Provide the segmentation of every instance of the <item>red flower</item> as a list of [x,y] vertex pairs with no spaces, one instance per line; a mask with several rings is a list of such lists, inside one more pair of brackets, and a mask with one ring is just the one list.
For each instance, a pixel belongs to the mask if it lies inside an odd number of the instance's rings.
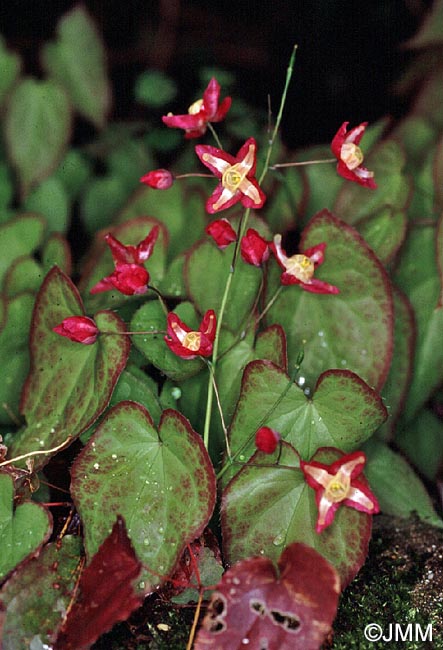
[[364,158],[363,153],[358,145],[364,134],[367,122],[362,123],[348,132],[346,130],[349,122],[344,122],[337,132],[332,141],[331,146],[331,150],[338,161],[337,170],[338,174],[348,180],[356,182],[361,185],[375,190],[377,186],[373,179],[374,173],[368,170],[361,164]]
[[265,195],[254,178],[256,167],[256,152],[257,146],[254,138],[249,138],[240,149],[236,157],[234,157],[220,149],[206,145],[197,145],[195,149],[198,156],[205,166],[209,168],[214,175],[218,177],[221,181],[207,202],[206,207],[207,212],[211,214],[230,207],[240,201],[244,207],[257,209],[262,207],[266,199]]
[[319,534],[332,523],[336,511],[342,503],[348,506],[369,514],[375,514],[379,512],[379,505],[377,499],[366,484],[356,478],[361,474],[367,458],[363,452],[359,451],[345,455],[330,465],[326,465],[315,461],[309,462],[301,461],[300,465],[309,486],[316,490],[316,499],[318,510],[318,516],[316,530]]
[[53,328],[54,332],[71,340],[72,341],[88,345],[95,343],[98,335],[99,331],[95,323],[91,318],[84,316],[72,316],[64,319],[60,324]]
[[226,97],[219,105],[220,86],[216,79],[212,78],[204,92],[203,97],[192,104],[188,110],[188,114],[182,115],[176,115],[170,114],[162,117],[163,122],[169,127],[185,129],[185,138],[194,138],[203,135],[206,131],[208,122],[219,122],[224,119],[231,106],[231,97]]
[[223,218],[214,221],[209,224],[205,229],[206,233],[210,235],[214,240],[219,249],[223,249],[227,247],[232,242],[236,241],[237,237],[235,230],[232,227],[227,219]]
[[242,259],[247,263],[259,267],[269,258],[269,246],[267,241],[261,237],[255,229],[249,228],[242,239],[240,247]]
[[208,310],[205,314],[198,330],[194,331],[181,321],[175,313],[169,313],[167,319],[167,334],[164,338],[166,343],[173,353],[182,358],[187,359],[192,359],[198,356],[203,356],[207,357],[211,356],[216,332],[216,317],[213,310]]
[[104,238],[110,248],[114,262],[115,270],[113,273],[99,281],[89,292],[94,294],[115,289],[126,295],[137,295],[144,294],[148,290],[149,274],[143,264],[152,255],[153,249],[159,233],[159,226],[154,226],[145,239],[135,246],[122,244],[119,240],[109,233]]
[[90,293],[95,294],[111,290],[116,289],[125,295],[142,295],[148,291],[149,273],[144,267],[138,264],[125,264],[121,263],[116,265],[115,271],[113,273],[99,281],[95,286],[91,288]]
[[140,182],[146,185],[155,189],[165,190],[172,186],[174,180],[173,176],[169,170],[163,169],[158,169],[148,172],[147,174],[140,178]]
[[287,257],[281,246],[281,234],[274,235],[274,240],[270,247],[283,271],[281,278],[282,285],[300,284],[301,288],[312,293],[325,294],[337,294],[341,291],[335,286],[313,277],[315,269],[323,263],[326,244],[322,243],[310,248],[303,253],[294,255]]
[[274,430],[268,427],[264,426],[257,430],[255,437],[255,444],[257,449],[267,454],[272,454],[276,449],[280,441],[280,434]]

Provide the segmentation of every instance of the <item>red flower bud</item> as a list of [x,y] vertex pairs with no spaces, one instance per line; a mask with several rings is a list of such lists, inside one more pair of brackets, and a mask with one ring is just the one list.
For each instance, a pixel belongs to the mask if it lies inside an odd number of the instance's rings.
[[71,340],[72,341],[88,345],[95,343],[98,335],[99,331],[95,323],[91,318],[83,316],[72,316],[64,319],[60,324],[53,328],[54,332]]
[[276,449],[280,441],[280,434],[274,430],[268,427],[264,426],[257,430],[255,437],[255,444],[257,449],[267,454],[272,454]]
[[240,247],[242,259],[247,263],[259,267],[269,258],[270,253],[268,244],[266,240],[262,238],[256,230],[250,228],[247,230],[246,235],[242,238]]
[[90,293],[94,294],[116,289],[125,295],[140,295],[146,293],[148,289],[147,285],[149,281],[149,274],[145,268],[137,264],[117,264],[114,272],[110,275],[104,278],[91,288]]
[[214,221],[209,224],[205,229],[206,233],[210,235],[214,240],[219,249],[223,249],[227,247],[232,242],[236,241],[237,236],[235,231],[232,227],[227,219],[223,218]]
[[140,182],[152,188],[157,189],[164,190],[170,188],[174,182],[174,178],[170,171],[163,169],[159,169],[148,172],[147,174],[140,178]]

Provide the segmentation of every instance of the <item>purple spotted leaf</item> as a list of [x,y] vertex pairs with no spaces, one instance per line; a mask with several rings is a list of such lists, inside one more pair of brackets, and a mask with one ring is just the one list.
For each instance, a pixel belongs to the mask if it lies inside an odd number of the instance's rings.
[[157,431],[148,412],[138,403],[127,401],[118,404],[109,411],[90,440],[73,464],[71,489],[74,501],[84,525],[86,555],[91,558],[109,533],[109,523],[120,513],[127,523],[127,531],[137,555],[146,569],[139,584],[141,590],[148,591],[171,574],[186,545],[200,535],[208,522],[215,504],[215,476],[213,468],[200,436],[194,432],[189,423],[180,413],[171,409],[164,411]]
[[[378,390],[384,385],[391,361],[393,344],[393,303],[391,282],[382,264],[355,229],[335,217],[324,209],[312,219],[303,233],[299,248],[302,251],[321,243],[326,243],[325,260],[316,272],[316,277],[338,287],[341,292],[337,295],[319,295],[304,291],[297,285],[283,287],[279,295],[266,316],[267,323],[280,323],[286,331],[290,369],[295,363],[300,353],[304,349],[303,363],[297,377],[299,384],[311,391],[320,373],[331,368],[346,368],[357,374],[371,386]],[[275,264],[271,269],[269,300],[279,285],[280,270]]]
[[[276,561],[282,549],[293,542],[302,542],[314,548],[336,568],[344,587],[354,578],[366,559],[372,527],[372,516],[342,505],[337,511],[333,523],[319,534],[315,531],[318,514],[314,490],[309,487],[300,468],[300,456],[292,445],[283,442],[272,455],[257,452],[231,481],[223,492],[221,512],[224,556],[230,564],[252,554],[264,555]],[[340,458],[342,452],[329,448],[323,448],[314,455],[312,460],[328,464]]]
[[[81,345],[55,333],[52,329],[69,316],[85,315],[78,291],[70,279],[56,266],[47,275],[37,296],[33,312],[30,341],[31,355],[31,368],[23,389],[21,404],[21,411],[26,419],[26,427],[13,436],[9,451],[10,458],[36,450],[40,451],[53,448],[79,435],[100,415],[107,405],[119,376],[125,366],[129,352],[129,341],[127,336],[117,336],[125,328],[121,320],[114,312],[104,311],[96,314],[95,321],[99,330],[113,334],[102,334],[93,345]],[[34,455],[34,468],[38,469],[45,465],[50,455]]]
[[332,566],[315,550],[305,545],[296,543],[288,546],[278,559],[276,567],[268,557],[253,557],[239,562],[226,572],[213,595],[208,610],[196,639],[195,650],[242,650],[246,647],[256,650],[318,650],[329,632],[337,609],[340,586],[338,577]]

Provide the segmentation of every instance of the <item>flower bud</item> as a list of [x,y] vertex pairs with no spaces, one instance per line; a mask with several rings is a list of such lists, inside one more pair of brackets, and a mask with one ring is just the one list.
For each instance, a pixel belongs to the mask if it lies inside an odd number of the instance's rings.
[[174,182],[174,178],[170,171],[163,169],[159,169],[148,172],[147,174],[140,178],[140,182],[152,188],[157,189],[164,190],[170,188]]
[[53,328],[54,332],[71,340],[72,341],[87,345],[95,343],[98,335],[99,331],[95,323],[91,318],[83,316],[72,316],[64,319],[60,324]]

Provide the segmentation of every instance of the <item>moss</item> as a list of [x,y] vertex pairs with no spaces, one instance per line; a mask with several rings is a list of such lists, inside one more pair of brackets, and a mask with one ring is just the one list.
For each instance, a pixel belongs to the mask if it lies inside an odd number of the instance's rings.
[[[409,650],[424,650],[432,648],[443,648],[443,531],[427,525],[417,519],[408,520],[379,517],[375,519],[374,532],[367,561],[356,579],[343,593],[334,627],[335,633],[332,641],[324,647],[334,650],[376,650],[387,647],[403,647]],[[412,623],[412,640],[370,642],[364,638],[365,627],[371,623],[379,624],[387,636],[390,632],[389,625],[399,624],[404,634]],[[417,624],[425,632],[430,623],[433,627],[433,642],[423,641],[415,632]]]

